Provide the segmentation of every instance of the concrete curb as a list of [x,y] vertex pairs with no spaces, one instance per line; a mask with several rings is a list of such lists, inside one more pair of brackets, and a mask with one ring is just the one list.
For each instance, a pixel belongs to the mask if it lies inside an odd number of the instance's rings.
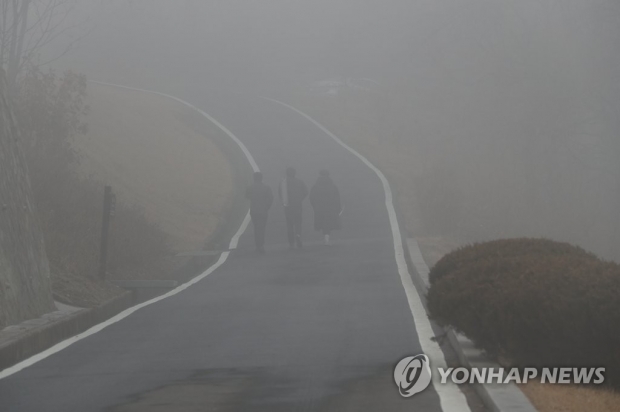
[[[474,389],[488,409],[494,412],[537,412],[536,408],[516,385],[512,384],[503,385],[491,384],[473,384]],[[447,330],[448,341],[456,353],[460,363],[467,368],[474,368],[489,367],[497,369],[502,367],[489,358],[480,350],[476,348],[472,341],[463,335],[456,333],[452,330]],[[405,255],[415,285],[421,293],[424,306],[427,309],[425,295],[429,287],[429,269],[424,260],[416,239],[408,238],[406,242]]]
[[97,307],[85,309],[80,309],[70,312],[54,312],[44,315],[43,317],[23,322],[17,325],[10,326],[0,331],[0,371],[10,367],[28,358],[49,348],[62,341],[85,331],[95,325],[112,317],[133,305],[132,294],[127,292]]

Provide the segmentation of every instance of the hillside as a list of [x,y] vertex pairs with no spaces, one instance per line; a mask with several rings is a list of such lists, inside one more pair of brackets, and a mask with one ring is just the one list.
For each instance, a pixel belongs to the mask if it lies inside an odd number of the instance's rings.
[[92,175],[98,180],[112,186],[119,200],[142,208],[149,219],[156,223],[169,235],[175,251],[199,250],[207,237],[214,232],[224,212],[231,204],[233,193],[233,180],[231,166],[217,144],[192,127],[192,116],[197,116],[193,111],[180,103],[161,96],[96,84],[89,84],[88,93],[90,113],[87,119],[89,132],[75,140],[75,147],[81,156],[81,172],[86,175]]
[[1,201],[0,226],[0,328],[41,315],[53,308],[52,296],[50,286],[50,277],[49,263],[45,251],[41,228],[37,223],[29,176],[22,146],[18,136],[12,108],[9,103],[4,72],[0,67],[0,197]]

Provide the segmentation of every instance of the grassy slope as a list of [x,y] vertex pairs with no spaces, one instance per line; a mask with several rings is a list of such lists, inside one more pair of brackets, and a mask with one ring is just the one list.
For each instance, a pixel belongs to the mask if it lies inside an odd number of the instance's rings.
[[[244,168],[245,158],[221,131],[186,106],[165,97],[90,83],[88,90],[88,103],[91,110],[87,120],[89,132],[76,137],[73,146],[80,156],[80,173],[112,186],[119,202],[141,208],[149,220],[159,226],[169,237],[172,249],[178,251],[202,250],[206,242],[214,243],[229,235],[230,227],[236,227],[246,212],[246,203],[239,200],[240,187],[244,187],[247,172]],[[53,278],[53,288],[56,299],[76,306],[89,307],[96,306],[119,295],[123,290],[95,278],[92,273],[68,273],[59,270]],[[195,262],[191,259],[165,257],[165,266],[158,274],[148,270],[137,273],[113,274],[113,278],[160,278],[186,280],[209,263],[205,259]],[[94,221],[94,236],[99,239],[99,211]],[[115,231],[113,222],[111,236],[113,240]],[[98,249],[91,252],[98,256]]]
[[173,248],[178,251],[200,250],[206,238],[213,234],[232,201],[233,189],[233,173],[229,162],[216,143],[196,131],[187,121],[191,109],[164,97],[95,84],[90,84],[88,93],[91,112],[88,118],[89,132],[76,140],[75,146],[82,156],[82,173],[92,174],[99,180],[111,185],[121,201],[142,207],[148,218],[157,223],[171,238]]

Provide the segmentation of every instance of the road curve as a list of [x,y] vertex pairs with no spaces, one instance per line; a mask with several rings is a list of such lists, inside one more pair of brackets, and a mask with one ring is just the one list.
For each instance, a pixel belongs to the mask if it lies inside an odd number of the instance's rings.
[[[375,172],[309,120],[287,107],[262,99],[234,97],[212,100],[197,96],[193,101],[229,128],[248,149],[274,191],[286,165],[295,165],[299,176],[310,186],[322,168],[328,169],[341,190],[344,206],[343,229],[335,234],[336,242],[331,248],[320,245],[320,236],[312,231],[311,207],[304,209],[304,250],[288,251],[282,207],[276,205],[270,212],[266,242],[267,254],[261,257],[253,252],[251,227],[240,238],[237,248],[204,278],[186,289],[144,307],[99,331],[0,381],[0,411],[392,411],[411,410],[452,412],[470,410],[463,395],[432,386],[411,398],[401,398],[392,377],[394,365],[403,357],[428,351],[428,330],[420,331],[412,313],[411,296],[406,295],[395,254],[395,245],[382,182]],[[476,400],[469,396],[477,411]]]

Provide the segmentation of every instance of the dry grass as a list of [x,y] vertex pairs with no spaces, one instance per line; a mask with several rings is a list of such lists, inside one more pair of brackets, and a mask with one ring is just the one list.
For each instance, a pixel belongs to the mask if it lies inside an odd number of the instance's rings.
[[215,143],[193,129],[187,122],[188,116],[192,116],[191,110],[178,103],[163,97],[101,85],[91,84],[88,91],[90,110],[87,120],[89,132],[76,138],[75,147],[80,154],[81,172],[87,175],[92,174],[97,180],[110,184],[120,200],[131,205],[136,205],[143,209],[148,219],[160,226],[164,232],[170,235],[171,245],[176,251],[199,250],[208,236],[213,233],[232,200],[233,186],[231,165]]
[[117,196],[117,213],[111,225],[109,266],[110,278],[131,279],[168,279],[184,261],[173,257],[175,251],[200,250],[227,213],[233,198],[233,171],[226,157],[196,121],[197,114],[181,104],[163,97],[98,85],[89,85],[88,102],[91,110],[86,120],[89,130],[86,135],[76,135],[71,144],[79,156],[78,177],[71,172],[66,179],[42,186],[41,198],[46,199],[42,221],[47,222],[46,239],[48,254],[51,258],[53,290],[56,299],[73,305],[86,307],[97,306],[123,291],[97,279],[103,184],[110,184]]
[[91,277],[87,277],[74,274],[66,272],[54,273],[52,277],[52,288],[55,300],[78,307],[96,307],[121,295],[125,290],[109,283],[100,281]]
[[607,389],[603,389],[590,387],[541,384],[540,382],[535,381],[531,381],[526,384],[519,386],[539,412],[581,412],[585,411],[596,412],[616,412],[620,410],[620,393]]

